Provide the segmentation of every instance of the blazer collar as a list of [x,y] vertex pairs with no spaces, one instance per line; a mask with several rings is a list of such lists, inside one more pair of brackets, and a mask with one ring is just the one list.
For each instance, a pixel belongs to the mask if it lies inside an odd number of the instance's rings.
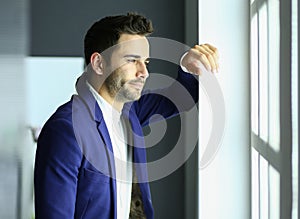
[[[107,148],[110,152],[100,151],[100,153],[97,153],[97,156],[104,155],[102,156],[106,155],[109,163],[109,166],[110,170],[103,170],[106,172],[110,172],[111,175],[113,179],[115,178],[115,168],[113,152],[111,141],[103,116],[102,112],[96,100],[93,95],[90,91],[86,83],[87,81],[87,73],[85,72],[77,79],[76,86],[76,90],[81,100],[85,105],[92,119],[98,123],[98,125],[97,129],[99,135],[102,139]],[[96,158],[94,161],[93,165],[95,165],[101,167],[102,162],[106,159],[105,158],[101,159]],[[116,199],[116,184],[115,180],[113,180],[113,188],[114,193],[113,195],[115,201]],[[94,158],[96,154],[92,154],[91,157]],[[114,211],[116,215],[116,207]]]
[[78,94],[82,101],[84,102],[88,109],[91,116],[94,120],[98,122],[102,122],[103,118],[103,116],[102,112],[95,99],[93,95],[90,91],[86,83],[87,81],[87,72],[84,72],[77,80],[75,87]]
[[[78,94],[81,100],[84,102],[88,109],[90,114],[94,120],[98,122],[102,122],[103,118],[103,114],[95,99],[93,95],[90,91],[86,83],[87,81],[87,72],[85,72],[77,79],[75,87]],[[132,106],[133,102],[132,102],[124,104],[122,111],[122,114],[125,118],[130,119],[130,111],[132,110]]]

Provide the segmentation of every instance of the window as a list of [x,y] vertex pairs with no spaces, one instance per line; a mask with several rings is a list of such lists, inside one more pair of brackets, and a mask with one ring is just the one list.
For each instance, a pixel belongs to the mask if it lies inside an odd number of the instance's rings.
[[297,0],[285,1],[281,0],[250,0],[251,14],[251,124],[251,174],[252,180],[251,192],[252,218],[257,219],[298,218],[298,82],[298,59]]
[[298,148],[299,142],[299,119],[298,115],[299,109],[299,86],[298,82],[299,80],[298,76],[299,72],[298,63],[299,58],[298,55],[299,48],[298,41],[299,37],[298,32],[298,22],[299,18],[298,15],[298,11],[299,5],[298,0],[292,0],[292,15],[291,20],[292,28],[291,32],[292,32],[291,40],[292,48],[291,56],[292,85],[291,83],[292,89],[292,147],[292,189],[293,204],[292,207],[292,218],[294,219],[299,218],[299,200],[298,202],[299,197],[298,192],[299,184],[298,182],[299,176],[298,172],[299,168],[299,152]]

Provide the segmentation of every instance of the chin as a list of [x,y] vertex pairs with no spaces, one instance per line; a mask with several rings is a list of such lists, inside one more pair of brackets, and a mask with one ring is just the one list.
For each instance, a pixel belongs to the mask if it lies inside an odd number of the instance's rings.
[[128,89],[123,89],[125,90],[121,90],[118,94],[118,99],[123,102],[130,102],[139,100],[141,98],[141,94],[142,92],[140,91]]
[[127,98],[127,102],[130,102],[139,100],[141,98],[141,94],[135,94],[137,95],[133,95],[125,97],[126,100]]
[[138,101],[141,97],[141,95],[138,96],[138,97],[134,99],[134,101]]

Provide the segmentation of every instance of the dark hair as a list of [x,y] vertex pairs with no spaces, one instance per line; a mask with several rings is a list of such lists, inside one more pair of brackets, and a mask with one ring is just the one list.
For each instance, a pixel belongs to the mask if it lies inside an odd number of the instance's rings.
[[135,34],[147,36],[153,32],[152,22],[145,17],[136,13],[128,13],[125,15],[107,16],[98,21],[93,24],[87,32],[85,36],[84,43],[84,52],[86,65],[90,64],[90,59],[91,55],[95,52],[99,52],[100,53],[109,48],[117,44],[121,34],[125,33],[128,34]]

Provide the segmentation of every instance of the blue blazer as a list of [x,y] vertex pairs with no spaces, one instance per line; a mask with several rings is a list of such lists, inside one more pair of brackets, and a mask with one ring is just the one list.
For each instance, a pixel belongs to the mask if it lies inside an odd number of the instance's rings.
[[[76,87],[78,95],[73,95],[70,101],[59,107],[44,125],[38,140],[35,163],[34,176],[35,212],[36,219],[69,219],[73,218],[96,219],[116,219],[116,188],[114,160],[110,137],[101,110],[86,85],[86,77],[84,73],[78,80]],[[166,118],[176,115],[180,112],[188,110],[193,107],[198,100],[198,80],[193,76],[179,69],[177,80],[192,97],[193,101],[189,101],[179,90],[178,82],[165,89],[156,90],[155,93],[146,91],[138,101],[125,104],[122,114],[130,123],[133,135],[133,145],[139,147],[133,147],[133,161],[138,164],[146,163],[146,153],[142,127],[149,124],[149,119],[155,114],[159,114]],[[148,219],[154,218],[150,192],[146,165],[136,165],[136,173],[139,183],[145,213]],[[170,100],[169,96],[176,97],[176,105]]]

